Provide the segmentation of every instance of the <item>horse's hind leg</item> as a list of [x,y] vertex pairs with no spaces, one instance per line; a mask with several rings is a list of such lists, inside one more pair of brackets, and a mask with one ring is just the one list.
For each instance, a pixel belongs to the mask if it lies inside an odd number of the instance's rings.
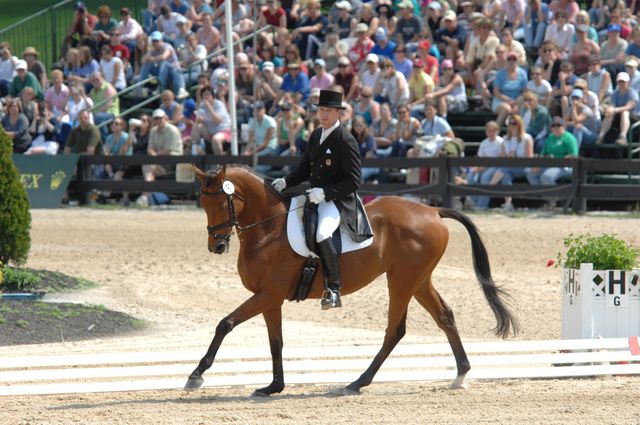
[[436,322],[440,329],[442,329],[446,335],[451,347],[456,360],[457,370],[457,377],[449,388],[466,388],[465,378],[470,368],[470,364],[463,346],[455,323],[453,312],[432,285],[430,277],[420,286],[414,296],[417,301],[427,310]]
[[[348,385],[345,389],[347,393],[358,393],[361,388],[370,384],[378,370],[397,344],[405,334],[406,330],[406,317],[408,304],[411,298],[411,294],[407,288],[401,288],[400,285],[393,285],[390,278],[389,291],[389,301],[388,322],[382,347],[381,348],[366,371],[355,381]],[[406,290],[403,293],[402,289]]]
[[278,393],[283,390],[285,385],[284,380],[282,357],[283,338],[282,337],[282,320],[281,307],[264,312],[263,314],[268,331],[269,341],[273,367],[273,380],[269,386],[255,390],[252,396],[268,396],[274,393]]

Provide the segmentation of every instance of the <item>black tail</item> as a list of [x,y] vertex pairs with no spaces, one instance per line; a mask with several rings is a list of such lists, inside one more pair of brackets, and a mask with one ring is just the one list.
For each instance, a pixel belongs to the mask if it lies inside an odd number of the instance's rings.
[[512,312],[503,301],[504,298],[510,298],[507,292],[499,287],[495,284],[491,275],[490,265],[486,249],[477,229],[473,222],[463,213],[452,209],[444,208],[438,209],[440,217],[453,219],[462,224],[467,230],[471,238],[474,269],[477,278],[480,283],[485,296],[493,312],[497,322],[496,326],[493,330],[495,334],[503,338],[507,338],[511,334],[516,335],[519,331],[519,323]]

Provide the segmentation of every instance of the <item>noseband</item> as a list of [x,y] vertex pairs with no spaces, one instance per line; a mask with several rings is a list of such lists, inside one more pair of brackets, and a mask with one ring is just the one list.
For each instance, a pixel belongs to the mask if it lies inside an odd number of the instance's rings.
[[[226,196],[227,200],[228,220],[222,223],[213,226],[209,225],[207,226],[207,230],[210,236],[217,240],[223,240],[228,244],[230,240],[230,233],[223,234],[217,233],[220,229],[233,228],[235,227],[240,229],[238,220],[233,201],[234,195],[233,193],[230,194],[225,192],[221,186],[219,189],[214,192],[206,192],[201,190],[200,194],[204,196],[215,197],[222,195]],[[236,197],[242,202],[244,202],[244,198],[240,195]]]

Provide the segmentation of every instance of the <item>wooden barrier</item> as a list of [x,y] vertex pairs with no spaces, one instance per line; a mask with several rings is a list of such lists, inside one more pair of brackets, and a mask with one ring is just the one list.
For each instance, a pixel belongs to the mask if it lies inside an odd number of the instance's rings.
[[[0,358],[0,396],[125,391],[172,389],[180,389],[204,352],[200,351],[135,352]],[[640,351],[637,337],[604,339],[490,342],[469,343],[465,345],[472,366],[468,379],[513,379],[579,377],[605,375],[627,375],[640,374]],[[341,384],[353,381],[367,368],[380,346],[285,348],[283,353],[286,384]],[[396,382],[453,380],[456,375],[455,362],[448,344],[426,344],[422,345],[399,345],[384,364],[373,382]],[[205,387],[252,386],[268,384],[272,380],[269,349],[223,349],[219,353],[215,363],[205,376]]]

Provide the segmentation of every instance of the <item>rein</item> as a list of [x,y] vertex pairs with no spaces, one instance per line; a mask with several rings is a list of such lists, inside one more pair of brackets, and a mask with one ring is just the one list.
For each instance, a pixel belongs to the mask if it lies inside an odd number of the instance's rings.
[[[230,238],[230,234],[218,234],[216,231],[227,228],[236,228],[238,234],[281,216],[304,207],[304,205],[295,208],[281,213],[276,214],[245,226],[241,226],[238,220],[233,202],[234,194],[228,194],[221,188],[214,192],[206,192],[201,190],[199,194],[206,196],[215,197],[221,194],[226,195],[229,218],[227,221],[214,226],[207,226],[207,232],[215,238],[213,239],[223,239],[228,242]],[[241,202],[245,203],[245,198],[238,194],[237,197]]]

